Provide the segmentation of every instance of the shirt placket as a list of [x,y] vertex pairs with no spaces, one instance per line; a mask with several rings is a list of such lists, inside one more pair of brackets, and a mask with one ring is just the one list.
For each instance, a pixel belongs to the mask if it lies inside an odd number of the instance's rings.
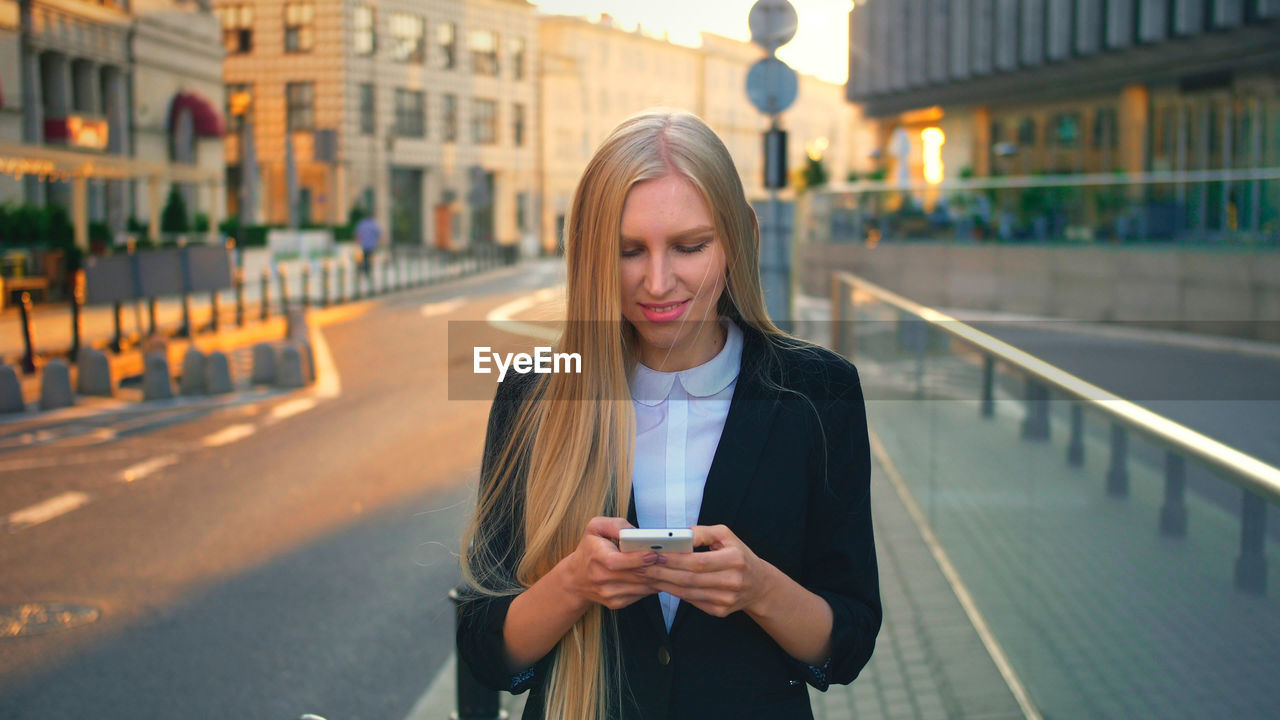
[[[689,524],[686,514],[686,449],[688,434],[689,397],[677,378],[673,383],[668,400],[667,446],[665,474],[666,508],[666,528],[687,528]],[[670,628],[679,599],[663,592],[663,607],[665,623]]]

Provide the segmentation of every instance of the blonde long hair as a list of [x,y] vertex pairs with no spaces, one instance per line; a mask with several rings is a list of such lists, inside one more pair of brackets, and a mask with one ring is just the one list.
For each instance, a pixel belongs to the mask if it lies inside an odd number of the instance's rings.
[[[759,278],[759,229],[729,152],[713,131],[695,115],[658,108],[634,115],[619,125],[594,153],[576,189],[565,233],[567,259],[566,324],[555,351],[577,353],[585,360],[582,374],[554,373],[537,384],[514,416],[513,431],[502,443],[490,477],[483,480],[476,510],[462,543],[464,580],[476,591],[490,595],[513,595],[530,586],[575,549],[590,519],[596,516],[628,517],[635,419],[626,378],[635,362],[635,329],[622,318],[619,259],[621,217],[628,192],[635,184],[676,173],[688,179],[704,198],[713,216],[715,235],[725,248],[727,281],[718,312],[769,336],[782,335],[767,316]],[[624,694],[612,612],[595,605],[560,640],[544,687],[547,719],[602,719],[618,714]],[[503,558],[493,540],[517,522],[523,552],[515,558]],[[513,578],[501,571],[505,561],[517,560]],[[527,468],[522,478],[516,466]]]

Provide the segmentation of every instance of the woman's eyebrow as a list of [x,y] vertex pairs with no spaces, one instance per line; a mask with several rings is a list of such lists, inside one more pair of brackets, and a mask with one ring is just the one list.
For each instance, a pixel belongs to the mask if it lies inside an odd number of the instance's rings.
[[[676,242],[684,241],[706,234],[714,233],[714,227],[704,225],[688,229],[675,234],[667,238],[671,241]],[[641,238],[631,237],[623,234],[621,238],[623,242],[642,242]]]

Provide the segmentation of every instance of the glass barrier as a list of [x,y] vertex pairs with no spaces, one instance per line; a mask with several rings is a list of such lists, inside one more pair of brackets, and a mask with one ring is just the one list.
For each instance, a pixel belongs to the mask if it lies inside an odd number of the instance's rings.
[[1140,175],[1110,174],[1080,174],[985,177],[930,185],[863,182],[817,190],[807,195],[805,225],[811,242],[854,243],[925,240],[965,243],[1162,243],[1224,245],[1280,245],[1280,167],[1247,170],[1148,173]]
[[1261,528],[1268,512],[1276,516],[1275,495],[1242,491],[1242,480],[1222,475],[1136,427],[1120,422],[1100,398],[1074,398],[1029,379],[1025,371],[956,336],[959,324],[926,317],[838,275],[833,294],[833,346],[854,361],[862,378],[875,458],[883,473],[874,481],[891,483],[915,503],[1019,679],[1044,717],[1262,717],[1276,712],[1276,671],[1280,661],[1280,527]]

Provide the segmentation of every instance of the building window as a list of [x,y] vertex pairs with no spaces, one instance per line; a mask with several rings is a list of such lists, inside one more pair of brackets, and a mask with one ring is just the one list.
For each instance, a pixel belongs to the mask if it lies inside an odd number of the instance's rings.
[[1073,148],[1077,146],[1080,135],[1080,118],[1079,113],[1062,113],[1054,116],[1052,122],[1052,131],[1051,138],[1054,145],[1059,148]]
[[253,9],[251,5],[243,4],[221,7],[217,11],[221,21],[223,44],[225,51],[229,54],[241,54],[251,52],[252,48],[252,35]]
[[227,84],[225,93],[226,101],[226,113],[228,133],[238,135],[242,130],[252,110],[252,85],[243,83]]
[[286,95],[287,129],[292,130],[311,130],[314,126],[314,82],[294,82],[286,84]]
[[395,92],[395,134],[400,137],[419,138],[425,137],[425,97],[424,92],[398,88]]
[[447,142],[454,142],[457,140],[458,128],[458,108],[457,95],[450,93],[443,95],[443,132],[443,139]]
[[512,37],[509,42],[509,50],[510,60],[512,67],[512,72],[514,80],[522,80],[525,76],[525,65],[526,43],[524,37]]
[[285,51],[291,53],[312,51],[314,44],[314,4],[309,3],[285,3],[285,26],[284,43]]
[[452,69],[456,67],[456,25],[451,22],[441,22],[436,25],[437,44],[440,48],[442,60],[441,67],[445,69]]
[[396,61],[421,63],[425,55],[425,21],[421,17],[407,13],[392,13],[390,18],[392,42],[392,56]]
[[363,83],[359,85],[360,131],[362,135],[374,135],[376,131],[376,104],[375,85],[371,83]]
[[1093,146],[1098,149],[1114,149],[1117,145],[1116,129],[1117,125],[1116,110],[1111,107],[1103,107],[1095,110],[1092,136]]
[[513,142],[515,146],[520,147],[524,146],[525,132],[525,105],[516,102],[513,107],[512,130],[513,128]]
[[355,8],[353,22],[354,28],[353,49],[356,56],[370,56],[374,54],[376,49],[375,18],[373,6],[362,5]]
[[1034,119],[1029,117],[1019,119],[1017,133],[1017,137],[1020,148],[1034,148],[1037,142],[1036,124]]
[[494,100],[473,99],[471,117],[472,141],[476,144],[495,144],[497,137],[497,104]]
[[485,30],[472,30],[469,36],[469,47],[471,52],[473,71],[477,74],[490,75],[494,76],[498,75],[498,37],[496,32]]

